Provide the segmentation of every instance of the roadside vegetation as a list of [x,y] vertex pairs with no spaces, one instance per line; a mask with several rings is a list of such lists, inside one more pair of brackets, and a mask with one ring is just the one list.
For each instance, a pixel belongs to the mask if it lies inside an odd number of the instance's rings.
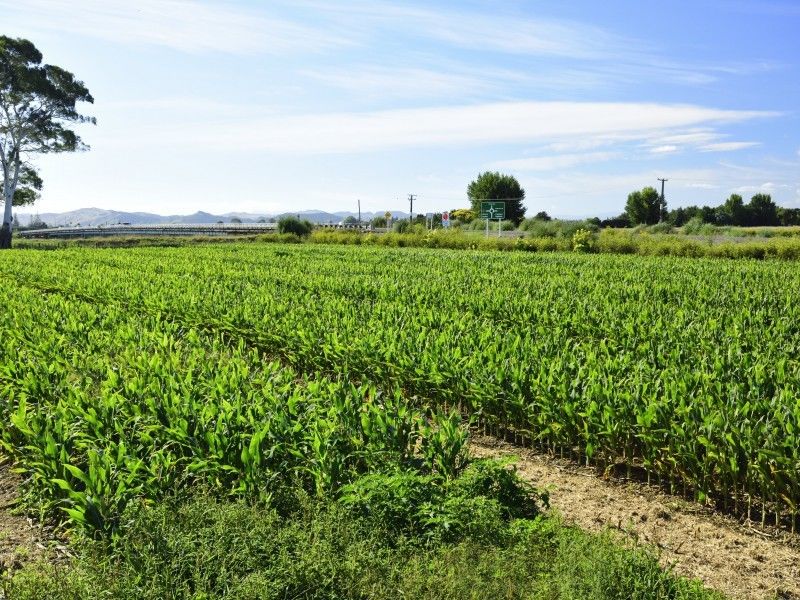
[[497,238],[496,227],[488,237],[482,235],[483,227],[475,230],[428,230],[422,225],[408,226],[408,221],[402,221],[406,225],[397,229],[402,232],[378,233],[317,229],[301,236],[293,233],[216,237],[202,236],[162,237],[104,237],[80,239],[19,239],[16,243],[18,248],[39,249],[58,249],[82,247],[107,248],[146,247],[176,247],[214,243],[231,244],[250,242],[265,244],[312,244],[511,251],[534,253],[575,251],[600,254],[622,254],[648,256],[700,257],[734,259],[771,259],[794,260],[800,258],[800,231],[796,228],[721,228],[709,225],[694,227],[690,224],[683,229],[673,229],[666,224],[625,229],[600,229],[591,221],[557,221],[531,224],[517,234],[509,233]]

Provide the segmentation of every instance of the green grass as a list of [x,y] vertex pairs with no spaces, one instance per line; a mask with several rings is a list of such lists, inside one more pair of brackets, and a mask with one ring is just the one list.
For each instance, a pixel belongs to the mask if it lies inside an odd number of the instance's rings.
[[447,600],[496,598],[541,600],[614,599],[712,600],[723,598],[698,584],[680,579],[660,569],[654,556],[644,548],[624,547],[608,536],[592,536],[551,519],[515,520],[502,527],[494,542],[467,536],[451,542],[422,542],[383,527],[380,521],[357,517],[339,505],[300,504],[292,517],[281,516],[277,511],[202,497],[187,502],[162,504],[129,511],[127,533],[110,552],[103,543],[85,542],[79,558],[61,565],[41,563],[26,568],[5,585],[8,598],[16,600],[52,599],[75,600],[114,598],[119,600],[238,599],[395,599],[402,598]]

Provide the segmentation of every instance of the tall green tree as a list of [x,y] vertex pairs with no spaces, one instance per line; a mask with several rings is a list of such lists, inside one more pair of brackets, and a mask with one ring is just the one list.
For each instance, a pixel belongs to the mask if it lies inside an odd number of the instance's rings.
[[467,186],[467,194],[475,214],[480,214],[480,207],[481,201],[492,200],[500,200],[505,201],[505,209],[506,219],[512,221],[517,225],[523,220],[526,210],[523,201],[526,193],[515,177],[497,172],[487,172],[481,174]]
[[4,206],[2,226],[0,230],[0,248],[11,248],[12,206],[33,203],[43,182],[29,162],[34,154],[67,152],[86,149],[79,136],[67,126],[74,123],[95,123],[94,118],[82,115],[75,109],[78,102],[93,103],[93,98],[84,84],[71,73],[59,67],[42,63],[43,56],[31,41],[0,36],[0,156],[2,195]]
[[748,217],[748,211],[743,202],[742,196],[734,193],[730,195],[721,208],[721,213],[725,222],[719,224],[727,224],[737,226],[745,225]]
[[769,194],[760,193],[753,195],[747,207],[750,219],[750,224],[756,226],[774,226],[780,224],[778,213],[777,206]]
[[628,195],[625,211],[629,219],[632,224],[642,224],[651,225],[659,222],[666,211],[666,206],[655,188],[649,186],[640,190],[632,192]]

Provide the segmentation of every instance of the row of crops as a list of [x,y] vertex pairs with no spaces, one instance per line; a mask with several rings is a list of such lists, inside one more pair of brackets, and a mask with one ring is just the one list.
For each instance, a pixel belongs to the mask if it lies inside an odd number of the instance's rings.
[[293,499],[278,497],[298,489],[325,498],[361,475],[385,469],[387,464],[412,466],[444,478],[452,478],[464,463],[465,432],[460,427],[460,415],[413,411],[398,393],[388,394],[367,383],[359,385],[317,377],[305,377],[239,342],[154,315],[140,314],[121,306],[102,304],[27,287],[4,277],[0,289],[0,390],[2,423],[0,446],[25,472],[29,505],[38,507],[44,515],[65,517],[89,531],[114,532],[127,505],[135,499],[155,500],[174,490],[200,487],[215,496],[246,497],[278,506]]
[[[512,428],[536,444],[602,465],[627,464],[695,494],[793,526],[800,495],[800,304],[800,268],[792,263],[731,262],[661,258],[553,255],[496,255],[491,253],[319,246],[241,245],[165,249],[24,251],[0,257],[3,302],[0,377],[3,416],[12,424],[3,430],[3,444],[32,469],[35,493],[56,505],[71,497],[80,508],[74,519],[100,520],[115,507],[93,506],[98,498],[134,498],[143,488],[177,485],[164,477],[196,478],[229,491],[281,489],[266,478],[307,478],[307,487],[324,489],[347,479],[340,474],[369,471],[370,457],[385,451],[413,461],[420,446],[430,469],[455,470],[462,439],[446,410],[456,406],[491,427]],[[101,486],[123,486],[110,495]]]

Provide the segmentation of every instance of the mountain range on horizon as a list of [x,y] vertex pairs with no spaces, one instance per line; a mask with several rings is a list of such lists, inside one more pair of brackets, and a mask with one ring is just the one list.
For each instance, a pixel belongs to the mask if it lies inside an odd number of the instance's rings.
[[[229,224],[233,218],[238,219],[243,223],[252,223],[279,219],[285,216],[296,216],[316,224],[337,223],[350,216],[357,218],[358,214],[350,211],[328,212],[317,210],[294,211],[275,214],[267,213],[230,212],[217,215],[202,211],[187,215],[161,215],[154,213],[120,211],[91,207],[60,213],[29,213],[19,212],[14,214],[21,226],[27,226],[37,218],[49,227],[62,226],[96,226],[122,224],[140,225],[151,224],[201,224],[223,222]],[[361,221],[368,221],[378,215],[382,216],[388,211],[372,212],[365,211],[361,213]],[[407,218],[409,214],[401,211],[389,211],[394,219]]]

